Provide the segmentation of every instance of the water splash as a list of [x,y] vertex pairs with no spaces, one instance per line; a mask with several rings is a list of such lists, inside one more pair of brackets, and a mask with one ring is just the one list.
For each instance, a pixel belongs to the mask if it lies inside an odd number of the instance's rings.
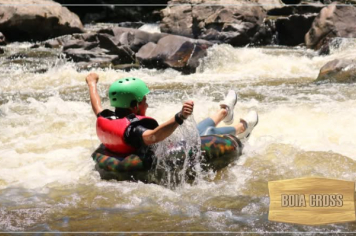
[[160,184],[162,184],[170,188],[174,188],[184,184],[195,179],[199,179],[201,176],[201,152],[200,148],[201,144],[199,133],[196,127],[196,123],[193,116],[190,116],[182,125],[178,127],[174,133],[169,137],[161,142],[157,143],[154,147],[155,158],[155,167],[154,171],[157,178],[162,180]]

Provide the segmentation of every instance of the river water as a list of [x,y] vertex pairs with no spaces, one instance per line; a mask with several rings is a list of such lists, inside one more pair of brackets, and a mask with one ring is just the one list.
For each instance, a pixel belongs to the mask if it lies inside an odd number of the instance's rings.
[[[103,232],[136,231],[163,232],[167,231],[254,232],[348,232],[356,230],[356,223],[310,227],[268,222],[269,197],[267,185],[268,181],[310,176],[326,177],[352,181],[356,180],[356,88],[353,84],[314,83],[320,68],[327,62],[335,58],[356,57],[356,44],[352,41],[344,41],[339,48],[334,48],[330,56],[318,56],[316,52],[302,48],[265,47],[234,48],[228,45],[217,45],[211,48],[195,74],[183,75],[173,70],[136,69],[129,72],[107,68],[78,71],[74,63],[67,62],[57,49],[29,49],[30,43],[14,43],[4,47],[6,53],[0,56],[0,169],[0,231],[50,231],[79,232],[94,231]],[[130,76],[142,78],[148,84],[152,91],[148,98],[149,108],[147,113],[162,122],[172,117],[180,108],[187,95],[195,102],[194,118],[198,122],[215,112],[227,89],[234,89],[239,96],[235,111],[235,123],[252,109],[258,109],[260,121],[243,151],[243,155],[228,167],[216,173],[212,173],[192,184],[185,183],[173,188],[150,184],[101,180],[90,155],[99,144],[95,131],[95,117],[91,110],[85,77],[91,71],[99,73],[99,90],[105,108],[110,108],[106,95],[110,84],[117,79]]]

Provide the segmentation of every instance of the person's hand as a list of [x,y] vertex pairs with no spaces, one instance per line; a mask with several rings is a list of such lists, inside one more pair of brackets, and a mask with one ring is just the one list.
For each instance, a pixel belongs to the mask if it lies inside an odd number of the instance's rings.
[[181,113],[184,118],[185,119],[186,119],[193,113],[194,103],[193,101],[186,101],[183,105]]
[[98,82],[99,78],[98,74],[97,74],[93,72],[89,74],[88,74],[86,78],[86,83],[89,85],[96,84]]

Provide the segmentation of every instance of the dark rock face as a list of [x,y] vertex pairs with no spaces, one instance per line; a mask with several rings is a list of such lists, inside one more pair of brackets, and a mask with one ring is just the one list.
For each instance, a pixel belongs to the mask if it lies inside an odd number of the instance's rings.
[[295,3],[284,1],[283,2],[290,5],[279,6],[269,9],[267,12],[268,17],[265,20],[265,22],[271,22],[271,29],[274,33],[273,42],[278,45],[295,46],[299,45],[304,43],[304,39],[305,35],[310,29],[314,19],[324,6],[321,2],[309,2]]
[[301,0],[281,0],[284,4],[288,5],[289,4],[297,4],[301,3]]
[[59,4],[49,0],[24,0],[20,3],[29,5],[9,5],[13,2],[9,0],[0,0],[0,30],[6,37],[8,41],[41,41],[50,38],[62,35],[82,32],[83,28],[82,24],[78,16],[68,10],[67,8],[63,7]]
[[327,7],[323,8],[322,10],[313,22],[312,27],[308,32],[305,37],[305,42],[308,48],[319,49],[327,38],[341,37],[350,38],[356,38],[356,26],[355,22],[356,16],[356,7],[352,6],[337,6],[336,4],[332,4]]
[[295,6],[285,6],[278,8],[274,8],[267,11],[267,15],[272,16],[288,16],[297,14],[299,15],[306,14],[319,13],[323,7],[326,7],[322,4],[314,3],[312,4],[302,4]]
[[320,72],[316,81],[324,81],[326,80],[332,82],[341,82],[339,83],[355,82],[356,80],[356,60],[346,59],[336,59],[334,60],[329,62],[323,66],[320,70]]
[[0,45],[6,45],[6,39],[4,35],[0,32]]
[[206,49],[213,45],[207,41],[201,40],[193,40],[189,38],[178,36],[173,35],[169,35],[159,40],[157,44],[151,42],[142,47],[136,55],[137,58],[141,64],[149,68],[173,68],[188,74],[190,73],[194,73],[199,65],[199,59],[207,55]]
[[[54,0],[57,2],[63,4],[78,4],[78,6],[68,6],[69,10],[77,14],[84,23],[101,22],[121,22],[128,21],[133,22],[137,21],[150,22],[156,22],[160,20],[159,10],[163,9],[168,0],[119,0],[121,1],[113,0],[94,0],[90,1],[86,0]],[[96,4],[98,6],[88,6],[88,3],[92,4]],[[152,6],[148,6],[148,4],[153,4]],[[127,27],[126,25],[121,27]]]
[[315,14],[310,14],[308,15],[293,15],[289,17],[276,19],[275,23],[276,31],[278,32],[277,37],[278,42],[280,45],[295,46],[304,43],[304,39],[305,35],[309,30],[316,16]]
[[207,0],[190,0],[188,5],[174,5],[182,1],[177,0],[175,1],[171,1],[169,6],[161,12],[163,18],[160,27],[162,32],[186,36],[186,37],[203,39],[219,43],[227,43],[236,46],[243,46],[249,43],[255,43],[255,35],[259,33],[262,34],[261,26],[266,15],[265,10],[259,6],[252,6],[246,2],[241,1],[239,5],[234,2],[223,3],[225,4],[231,3],[235,5],[209,5]]

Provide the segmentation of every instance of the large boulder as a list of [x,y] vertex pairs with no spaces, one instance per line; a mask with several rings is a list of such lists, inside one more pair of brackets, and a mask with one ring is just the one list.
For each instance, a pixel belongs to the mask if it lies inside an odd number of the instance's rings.
[[189,38],[178,36],[173,35],[169,35],[159,40],[157,44],[151,42],[142,47],[136,55],[137,58],[141,65],[150,68],[173,68],[187,74],[194,73],[199,65],[199,59],[203,58],[207,54],[206,49],[213,45],[207,41],[203,40],[193,40]]
[[62,35],[83,32],[83,26],[78,16],[71,12],[66,7],[62,7],[61,5],[50,0],[22,0],[20,4],[16,4],[11,0],[0,0],[0,30],[6,37],[8,41],[41,41]]
[[337,5],[334,3],[327,7],[323,8],[319,14],[315,19],[313,23],[311,28],[305,36],[305,42],[308,48],[319,49],[323,45],[325,40],[336,37],[355,38],[356,36],[356,7],[353,6]]
[[149,42],[157,43],[161,38],[167,36],[167,34],[157,33],[151,33],[135,29],[126,28],[120,27],[115,27],[113,28],[105,29],[98,31],[98,33],[110,35],[113,41],[118,45],[127,45],[131,48],[130,49],[136,52],[144,45],[145,45]]
[[334,60],[329,62],[323,66],[320,70],[318,77],[316,81],[327,81],[344,83],[347,82],[355,82],[356,80],[356,60],[354,59],[336,59]]
[[[169,3],[168,7],[161,11],[162,19],[160,26],[162,32],[185,36],[192,38],[203,39],[219,43],[227,43],[236,46],[243,46],[250,43],[256,43],[256,34],[261,34],[261,26],[266,15],[266,11],[260,6],[244,1],[235,2],[231,0],[227,1],[213,0],[174,0]],[[181,2],[190,4],[177,5]]]

